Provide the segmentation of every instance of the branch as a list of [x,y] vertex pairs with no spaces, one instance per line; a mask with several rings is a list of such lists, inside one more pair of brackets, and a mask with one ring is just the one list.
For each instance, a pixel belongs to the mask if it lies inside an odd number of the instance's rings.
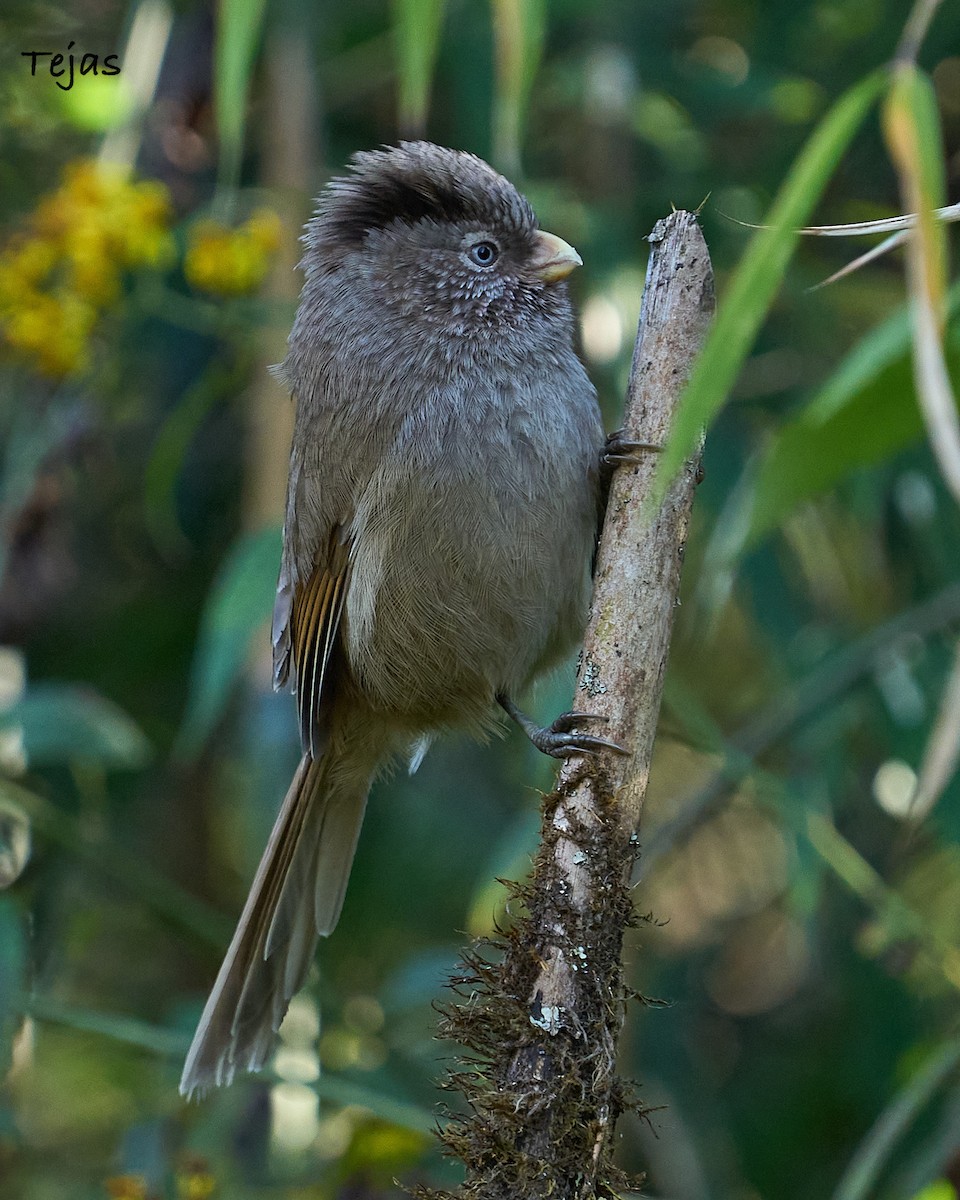
[[[657,458],[651,454],[637,466],[617,470],[599,549],[593,605],[581,660],[575,705],[606,718],[604,733],[629,750],[629,756],[575,756],[564,763],[555,791],[543,801],[540,847],[529,884],[516,889],[527,911],[506,935],[502,961],[492,962],[477,949],[465,956],[466,970],[454,983],[454,992],[467,999],[448,1012],[442,1029],[475,1055],[446,1085],[465,1094],[472,1115],[454,1118],[441,1135],[449,1151],[464,1160],[468,1175],[457,1196],[493,1200],[611,1196],[622,1183],[612,1165],[613,1131],[620,1112],[636,1106],[628,1087],[616,1074],[616,1053],[627,997],[620,961],[624,931],[635,920],[628,882],[636,851],[636,831],[646,787],[698,465],[688,462],[654,511],[648,501]],[[655,227],[625,416],[626,437],[663,445],[714,306],[710,260],[694,216],[679,211]]]

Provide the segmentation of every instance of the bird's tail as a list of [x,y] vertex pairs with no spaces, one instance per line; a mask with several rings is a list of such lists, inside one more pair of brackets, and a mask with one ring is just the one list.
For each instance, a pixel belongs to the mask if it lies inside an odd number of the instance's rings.
[[264,1065],[290,1001],[305,981],[319,937],[332,932],[341,910],[375,764],[364,754],[362,763],[351,764],[330,748],[319,760],[304,755],[282,805],[233,938],[203,1012],[184,1067],[179,1089],[184,1096],[230,1083],[237,1070],[258,1070]]

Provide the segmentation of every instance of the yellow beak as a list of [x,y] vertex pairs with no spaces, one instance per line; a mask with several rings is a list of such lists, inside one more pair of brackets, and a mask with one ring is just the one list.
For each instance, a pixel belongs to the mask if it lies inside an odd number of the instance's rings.
[[574,248],[557,236],[543,231],[538,231],[535,236],[536,245],[531,260],[532,273],[546,283],[552,283],[566,278],[577,267],[582,265],[582,259]]

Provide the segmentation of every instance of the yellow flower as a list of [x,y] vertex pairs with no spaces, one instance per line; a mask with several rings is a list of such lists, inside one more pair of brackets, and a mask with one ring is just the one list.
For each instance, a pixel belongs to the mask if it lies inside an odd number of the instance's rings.
[[209,1170],[207,1161],[200,1155],[186,1155],[182,1161],[176,1175],[176,1192],[178,1200],[207,1200],[218,1188],[214,1177]]
[[203,1171],[190,1172],[177,1175],[176,1182],[178,1200],[206,1200],[213,1195],[217,1187],[215,1179],[209,1172]]
[[9,313],[4,323],[5,340],[15,349],[28,354],[36,353],[43,345],[45,340],[54,333],[57,310],[56,303],[52,297],[39,293],[31,295],[25,294],[20,304]]
[[95,310],[79,298],[68,294],[57,296],[45,293],[24,294],[18,306],[5,314],[2,327],[5,340],[19,357],[30,361],[45,374],[57,378],[82,370],[87,365],[89,336],[96,318]]
[[171,264],[175,254],[175,247],[173,237],[164,229],[147,225],[130,224],[125,230],[118,247],[120,259],[124,266],[131,268],[141,267],[162,268]]
[[43,373],[55,377],[78,373],[89,366],[90,337],[97,318],[96,310],[81,298],[65,292],[57,298],[57,323],[37,352],[37,365]]
[[0,260],[0,279],[12,278],[24,286],[32,286],[40,283],[50,274],[56,264],[58,255],[56,247],[49,241],[39,237],[28,237],[12,244],[8,248]]
[[166,228],[172,220],[172,207],[168,189],[161,183],[154,181],[141,181],[131,190],[131,203],[136,212],[141,224]]
[[259,208],[253,212],[245,227],[252,241],[266,253],[274,254],[279,250],[282,240],[283,226],[278,214],[272,210],[265,208]]
[[[175,251],[171,228],[173,213],[168,190],[156,181],[133,182],[125,170],[79,159],[64,170],[61,186],[38,202],[25,233],[0,251],[0,346],[49,375],[61,376],[82,370],[89,364],[90,336],[101,314],[118,300],[124,271],[162,267],[173,260]],[[251,293],[263,282],[284,233],[277,213],[261,207],[236,229],[211,220],[195,222],[189,232],[183,272],[193,287],[217,296],[237,296]]]
[[76,229],[66,243],[65,256],[67,266],[66,283],[73,292],[87,301],[102,308],[106,307],[117,298],[120,286],[118,266],[107,236],[103,230],[91,225]]
[[184,263],[184,274],[193,287],[212,294],[227,296],[249,294],[263,282],[269,268],[271,256],[279,246],[282,234],[282,224],[276,214],[266,209],[258,209],[244,225],[232,230],[218,222],[210,220],[197,221],[190,231]]
[[65,168],[60,186],[37,204],[26,232],[0,252],[0,344],[49,375],[60,376],[85,369],[89,356],[89,340],[99,315],[118,300],[123,270],[162,266],[174,256],[171,232],[172,208],[166,187],[153,181],[133,183],[125,170],[80,159]]
[[172,219],[172,210],[167,189],[161,185],[147,181],[129,188],[118,213],[121,218],[115,225],[118,249],[124,263],[127,267],[146,266],[155,267],[165,265],[172,260],[174,245],[168,230]]
[[111,1200],[147,1200],[148,1193],[146,1180],[140,1175],[128,1174],[109,1178],[105,1181],[106,1194]]
[[32,228],[38,235],[54,245],[59,244],[76,218],[76,207],[62,191],[58,191],[40,200],[31,220]]

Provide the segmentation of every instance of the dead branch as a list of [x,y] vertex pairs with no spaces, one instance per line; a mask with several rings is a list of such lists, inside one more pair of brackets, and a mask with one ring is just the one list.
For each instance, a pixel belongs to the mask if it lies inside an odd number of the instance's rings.
[[[471,1058],[447,1084],[466,1095],[471,1115],[453,1120],[442,1135],[448,1151],[464,1160],[468,1174],[457,1196],[498,1200],[589,1198],[614,1195],[624,1183],[612,1166],[613,1131],[621,1111],[636,1106],[631,1090],[616,1074],[616,1052],[626,1004],[621,958],[624,931],[635,918],[627,881],[636,856],[638,822],[646,789],[698,464],[690,461],[668,487],[659,508],[646,502],[658,464],[653,453],[634,466],[617,469],[599,549],[593,603],[580,664],[574,708],[605,717],[604,734],[628,749],[629,755],[576,756],[566,761],[554,792],[544,799],[540,846],[529,883],[516,890],[526,912],[504,937],[502,960],[492,962],[480,949],[465,956],[465,969],[453,986],[461,1000],[448,1012],[442,1032],[470,1050]],[[662,445],[713,310],[713,279],[708,253],[693,214],[677,211],[655,227],[624,421],[626,437]]]

